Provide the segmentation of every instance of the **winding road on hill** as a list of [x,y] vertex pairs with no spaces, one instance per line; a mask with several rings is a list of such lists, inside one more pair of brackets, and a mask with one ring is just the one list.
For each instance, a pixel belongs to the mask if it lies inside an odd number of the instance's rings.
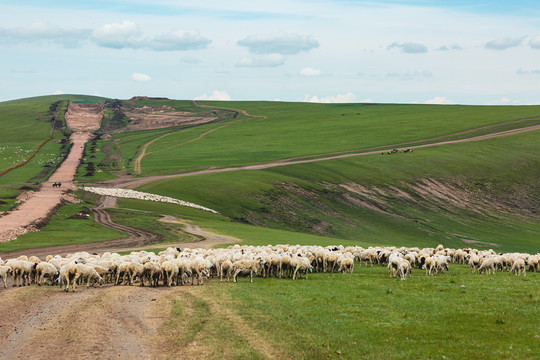
[[[379,155],[388,151],[402,144],[393,144],[379,147],[375,150],[366,151],[335,155],[319,154],[317,158],[303,159],[287,159],[266,163],[215,169],[207,169],[167,175],[159,175],[136,178],[130,177],[125,177],[99,183],[100,186],[116,187],[123,188],[136,188],[142,185],[159,180],[189,176],[237,171],[261,170],[270,168],[318,162],[353,157],[372,155]],[[418,149],[453,144],[484,140],[504,136],[513,135],[525,132],[540,130],[540,125],[533,125],[520,128],[473,136],[454,140],[445,140],[424,144],[407,146],[406,149]],[[435,138],[415,140],[416,143],[432,140],[437,138]],[[463,132],[445,135],[445,137],[463,133]],[[467,132],[472,132],[478,129],[472,129]],[[482,127],[477,130],[485,129],[487,127]]]

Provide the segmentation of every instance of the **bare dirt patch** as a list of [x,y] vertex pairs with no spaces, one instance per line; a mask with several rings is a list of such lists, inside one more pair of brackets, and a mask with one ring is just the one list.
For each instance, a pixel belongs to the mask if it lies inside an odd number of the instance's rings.
[[67,126],[72,130],[76,132],[91,132],[99,129],[101,125],[101,120],[103,116],[104,104],[81,104],[70,102],[68,106],[68,110],[65,115]]
[[218,119],[218,117],[208,114],[195,114],[188,112],[175,111],[174,108],[165,105],[161,107],[154,107],[146,106],[123,112],[131,119],[129,123],[123,131],[134,131],[154,129],[164,128],[178,126],[194,125],[207,123]]
[[[9,304],[16,304],[9,308],[0,310],[0,321],[5,337],[0,340],[2,359],[42,359],[59,358],[154,359],[159,352],[155,345],[158,332],[168,318],[170,311],[166,299],[171,293],[163,288],[146,288],[124,286],[118,287],[108,286],[104,288],[78,288],[75,293],[65,293],[56,287],[37,288],[33,286],[28,288],[19,288],[1,292],[0,299]],[[21,300],[21,294],[32,293],[28,294]]]

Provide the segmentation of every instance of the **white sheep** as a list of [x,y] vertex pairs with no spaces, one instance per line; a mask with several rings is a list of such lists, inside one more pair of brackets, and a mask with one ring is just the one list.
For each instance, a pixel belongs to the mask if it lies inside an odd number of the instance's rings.
[[412,270],[411,265],[407,259],[397,254],[392,254],[388,260],[388,266],[390,277],[396,277],[400,276],[401,280],[406,280],[406,277],[411,274]]
[[186,277],[190,277],[193,275],[191,267],[191,260],[186,258],[178,258],[171,261],[176,264],[178,268],[178,279],[177,283],[179,283],[182,285],[186,284],[185,283],[185,279]]
[[475,254],[471,254],[468,261],[471,271],[471,273],[473,273],[478,270],[478,269],[480,262],[480,258],[479,256]]
[[338,258],[337,262],[339,269],[338,267],[338,272],[346,273],[349,272],[349,273],[353,273],[354,267],[354,258],[350,256],[346,255],[343,255]]
[[436,274],[437,272],[437,262],[435,258],[433,257],[427,257],[426,259],[425,257],[424,267],[426,271],[426,275],[432,276]]
[[204,258],[200,257],[197,257],[191,261],[191,265],[192,279],[191,285],[195,284],[194,283],[194,279],[197,278],[197,285],[199,285],[203,284],[203,277],[208,275],[207,268],[207,264]]
[[253,282],[253,274],[258,274],[261,270],[265,262],[262,258],[259,260],[240,260],[233,263],[231,271],[233,274],[233,280],[236,284],[237,280],[237,276],[240,274],[245,274],[250,273],[250,282]]
[[168,287],[171,287],[178,275],[179,271],[178,266],[172,262],[168,261],[164,261],[161,265],[162,276]]
[[480,265],[478,269],[478,273],[482,274],[486,272],[489,274],[489,273],[493,273],[495,276],[497,269],[497,262],[495,258],[493,257],[488,257],[490,258],[485,258],[481,259],[481,261]]
[[514,262],[511,269],[511,272],[518,276],[522,273],[525,277],[526,275],[526,270],[525,261],[521,258],[519,258],[514,261]]
[[527,264],[530,272],[537,272],[539,263],[540,263],[540,255],[530,255],[527,260]]
[[51,286],[59,273],[58,269],[52,264],[47,262],[41,262],[36,265],[35,283],[36,283],[40,286],[42,285],[46,277],[49,281]]
[[441,273],[449,270],[449,266],[448,262],[451,258],[444,255],[435,255],[434,257],[436,261],[437,271],[437,273]]
[[220,281],[221,283],[223,280],[223,276],[225,273],[227,280],[228,283],[229,281],[233,263],[229,260],[224,260],[220,265],[219,271]]
[[117,264],[116,271],[116,276],[115,285],[119,285],[120,283],[120,277],[122,276],[121,282],[125,285],[130,275],[130,268],[131,262],[121,262]]
[[9,266],[4,265],[0,265],[0,280],[1,278],[4,284],[4,288],[7,288],[7,282],[9,275],[13,274],[12,273],[12,268]]
[[137,278],[137,277],[141,279],[141,286],[145,286],[142,282],[142,278],[144,271],[144,267],[143,265],[139,263],[134,262],[129,264],[128,270],[129,276],[129,285],[132,285],[135,278]]
[[21,260],[17,260],[13,259],[8,260],[5,265],[10,266],[12,270],[13,286],[23,286],[31,284],[31,276],[34,269],[34,263],[28,261],[23,259],[28,257],[24,256],[20,256]]
[[94,267],[84,264],[75,264],[75,274],[74,278],[73,283],[77,283],[78,279],[82,282],[86,280],[87,282],[87,288],[89,287],[91,282],[98,283],[101,285],[103,284],[103,280]]
[[143,275],[141,279],[141,286],[144,286],[144,281],[147,280],[150,284],[150,286],[154,287],[158,286],[159,280],[161,273],[161,269],[159,264],[155,262],[151,261],[144,264],[143,267],[144,268]]
[[304,257],[294,257],[291,262],[291,266],[294,268],[293,279],[294,280],[296,279],[296,275],[300,270],[300,274],[304,273],[306,279],[308,279],[308,272],[312,272],[313,268],[309,259]]
[[102,277],[104,283],[105,281],[106,283],[108,276],[109,276],[111,272],[109,269],[102,266],[98,265],[94,263],[87,263],[87,265],[93,267],[100,276]]
[[72,284],[72,291],[74,291],[75,285],[75,280],[77,264],[76,265],[73,261],[62,266],[59,273],[59,283],[61,287],[63,287],[64,291],[68,292],[70,283]]

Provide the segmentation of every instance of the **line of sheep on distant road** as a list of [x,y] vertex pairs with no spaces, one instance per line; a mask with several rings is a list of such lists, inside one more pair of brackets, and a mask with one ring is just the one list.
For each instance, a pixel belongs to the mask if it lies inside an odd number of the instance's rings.
[[518,275],[525,275],[526,270],[537,272],[540,259],[540,254],[512,253],[497,254],[492,250],[484,251],[468,248],[454,250],[439,245],[435,248],[376,247],[310,246],[291,245],[245,246],[235,245],[225,249],[189,249],[169,248],[157,254],[145,251],[132,252],[128,255],[106,252],[102,254],[76,253],[66,257],[48,255],[45,262],[34,256],[22,256],[4,261],[0,257],[0,278],[6,288],[9,276],[14,286],[53,284],[59,285],[66,291],[85,283],[87,287],[106,284],[152,286],[171,286],[184,285],[188,283],[202,285],[205,278],[214,277],[237,282],[239,276],[249,276],[252,283],[254,276],[296,279],[300,277],[307,279],[310,272],[324,272],[353,273],[356,264],[387,266],[389,276],[406,280],[414,268],[425,270],[426,276],[433,276],[449,270],[449,263],[469,264],[472,272],[495,274],[499,270],[506,270]]

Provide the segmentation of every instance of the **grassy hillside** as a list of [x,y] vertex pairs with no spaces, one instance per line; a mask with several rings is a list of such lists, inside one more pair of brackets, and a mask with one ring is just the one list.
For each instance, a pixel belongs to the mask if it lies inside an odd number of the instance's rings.
[[210,126],[183,132],[174,132],[147,147],[150,153],[142,162],[143,175],[160,172],[175,172],[204,167],[220,167],[265,162],[296,157],[339,152],[346,152],[383,146],[390,147],[394,144],[409,143],[432,137],[451,134],[487,125],[537,117],[523,122],[539,123],[540,107],[511,107],[432,106],[420,105],[375,105],[355,104],[333,105],[323,104],[250,102],[226,104],[229,108],[242,108],[255,117],[242,116],[239,120],[229,120],[229,124],[195,141],[186,143],[187,138],[196,139],[203,132],[209,130]]
[[[310,235],[324,242],[334,239],[371,244],[433,246],[439,243],[453,247],[474,246],[482,248],[496,248],[502,251],[514,250],[537,251],[540,231],[537,212],[540,201],[540,166],[538,131],[486,140],[418,149],[411,154],[371,155],[256,171],[246,171],[177,178],[146,185],[139,189],[197,203],[220,211],[224,216],[213,220],[197,215],[194,219],[213,229],[251,241],[258,241],[256,232],[265,233],[264,241],[293,243],[296,236]],[[530,106],[506,107],[397,105],[273,103],[269,102],[233,102],[224,104],[239,115],[214,123],[191,127],[180,127],[123,133],[99,137],[87,144],[85,160],[79,170],[77,180],[86,182],[106,179],[133,170],[133,160],[144,151],[141,175],[180,172],[187,170],[264,162],[294,157],[310,157],[378,148],[391,148],[394,144],[406,142],[413,144],[460,138],[539,123],[540,107]],[[212,108],[200,108],[187,101],[138,98],[129,100],[108,100],[105,109],[127,111],[132,107],[168,105],[188,112],[210,112]],[[204,102],[204,106],[223,107],[224,103]],[[144,202],[136,206],[140,211],[152,206]]]
[[[69,148],[69,131],[66,130],[64,116],[69,101],[89,103],[90,102],[102,102],[104,98],[82,95],[54,95],[9,101],[0,103],[0,121],[2,128],[0,151],[0,173],[4,173],[0,178],[0,210],[7,210],[14,205],[14,197],[20,193],[21,187],[28,188],[34,188],[49,176],[66,155]],[[34,157],[23,166],[8,172],[5,172],[11,168],[23,163],[34,155]]]
[[142,186],[141,190],[191,201],[217,210],[237,221],[255,225],[345,239],[390,245],[433,246],[439,243],[453,247],[462,247],[470,244],[482,248],[496,248],[502,251],[517,250],[538,252],[540,229],[537,212],[540,201],[540,164],[538,131],[476,142],[447,145],[422,149],[410,154],[396,154],[391,156],[371,155],[307,164],[274,168],[262,171],[243,171],[170,179]]

